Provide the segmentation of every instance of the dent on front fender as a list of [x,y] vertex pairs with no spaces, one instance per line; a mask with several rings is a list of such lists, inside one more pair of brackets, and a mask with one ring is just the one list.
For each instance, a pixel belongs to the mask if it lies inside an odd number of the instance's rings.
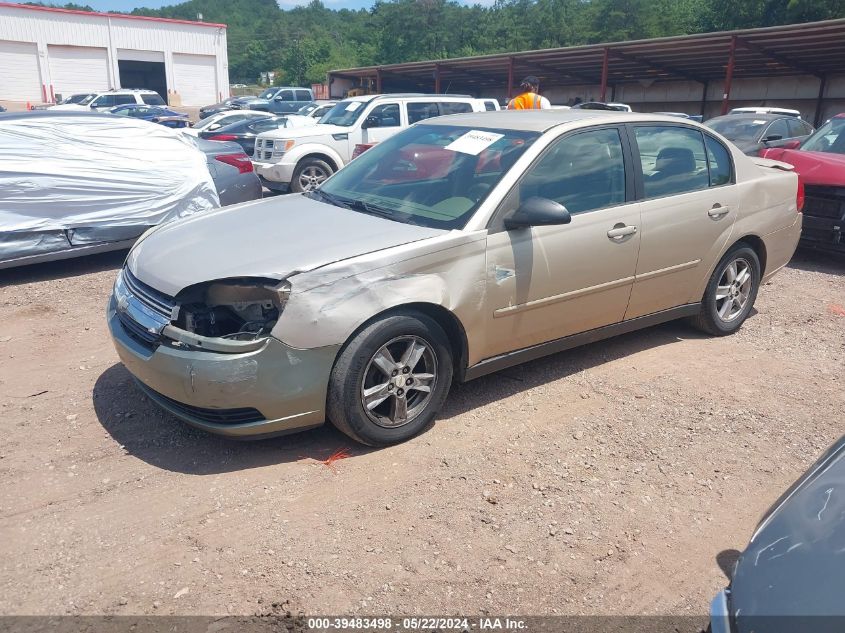
[[291,280],[293,291],[273,332],[274,336],[288,345],[302,349],[343,344],[362,325],[376,315],[398,307],[414,303],[433,304],[447,309],[458,318],[466,332],[471,364],[479,359],[473,358],[474,342],[483,336],[486,277],[486,231],[468,234],[456,232],[438,239],[404,245],[294,276]]

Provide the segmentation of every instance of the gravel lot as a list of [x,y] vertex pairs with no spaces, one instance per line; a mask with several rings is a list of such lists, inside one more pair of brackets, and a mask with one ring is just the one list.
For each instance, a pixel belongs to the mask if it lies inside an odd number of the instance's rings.
[[[669,324],[544,359],[455,388],[433,430],[401,446],[379,450],[363,449],[328,427],[298,435],[254,443],[231,442],[194,431],[158,410],[136,390],[113,350],[104,322],[105,303],[123,253],[0,273],[0,614],[255,614],[289,609],[310,614],[705,614],[712,594],[726,582],[716,560],[744,547],[761,513],[841,433],[845,410],[845,261],[802,253],[759,294],[756,311],[736,336],[718,339],[704,337],[681,323]],[[323,460],[344,447],[350,455],[328,467]]]

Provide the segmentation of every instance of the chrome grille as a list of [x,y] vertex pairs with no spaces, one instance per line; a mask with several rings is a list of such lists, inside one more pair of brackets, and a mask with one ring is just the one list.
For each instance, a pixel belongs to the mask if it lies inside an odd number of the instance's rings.
[[254,155],[255,160],[271,160],[273,152],[273,139],[264,139],[258,138],[256,141]]
[[124,282],[128,290],[142,303],[152,310],[165,317],[170,321],[175,305],[175,301],[169,296],[154,289],[140,281],[130,272],[128,268],[123,269]]

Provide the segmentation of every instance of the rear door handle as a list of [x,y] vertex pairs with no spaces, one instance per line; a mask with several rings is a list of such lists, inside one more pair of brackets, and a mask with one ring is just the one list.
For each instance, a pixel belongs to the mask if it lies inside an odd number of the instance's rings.
[[637,231],[637,227],[628,225],[617,225],[607,231],[607,236],[613,240],[620,241],[626,237],[635,234]]
[[730,212],[730,207],[723,206],[717,203],[708,211],[708,216],[714,219],[719,219],[724,216]]

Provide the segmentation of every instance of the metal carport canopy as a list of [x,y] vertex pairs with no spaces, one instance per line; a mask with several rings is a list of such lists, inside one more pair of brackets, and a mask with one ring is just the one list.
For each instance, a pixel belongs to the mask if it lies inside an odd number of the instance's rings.
[[602,85],[602,95],[608,85],[646,79],[663,80],[692,80],[704,84],[713,80],[725,80],[728,94],[730,78],[768,77],[801,74],[813,75],[823,80],[828,74],[845,73],[845,18],[804,24],[689,35],[479,56],[404,63],[329,71],[328,75],[353,79],[373,79],[380,88],[383,79],[392,80],[399,79],[416,83],[422,88],[438,92],[443,82],[451,82],[463,90],[508,86],[509,95],[513,92],[514,80],[528,73],[538,76],[544,87],[590,84]]

